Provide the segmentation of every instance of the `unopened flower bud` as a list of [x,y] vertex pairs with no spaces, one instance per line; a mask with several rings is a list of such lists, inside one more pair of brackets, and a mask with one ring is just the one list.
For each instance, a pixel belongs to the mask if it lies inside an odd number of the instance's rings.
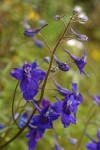
[[48,56],[44,58],[44,60],[46,63],[50,63],[50,58]]
[[72,34],[73,33],[78,41],[85,42],[89,39],[88,38],[86,35],[76,33],[71,27]]
[[82,23],[84,23],[88,21],[88,17],[86,16],[80,16],[79,18],[79,22]]
[[73,12],[74,15],[79,13],[79,11],[76,7],[75,9],[74,7]]
[[57,22],[58,21],[62,18],[58,15],[55,15],[54,18]]

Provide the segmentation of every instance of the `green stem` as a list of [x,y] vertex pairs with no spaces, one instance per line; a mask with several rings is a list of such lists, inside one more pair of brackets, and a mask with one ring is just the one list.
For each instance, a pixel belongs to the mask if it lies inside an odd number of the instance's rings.
[[19,84],[19,80],[15,88],[12,101],[12,116],[14,121],[18,128],[20,127],[18,125],[15,118],[14,117],[14,103],[16,94],[17,88]]
[[39,34],[43,40],[45,44],[52,54],[52,51],[49,45],[48,44],[45,39],[39,31]]
[[50,71],[52,64],[53,60],[53,56],[55,54],[56,50],[58,47],[61,41],[66,33],[71,22],[73,18],[73,16],[71,16],[70,20],[65,29],[61,36],[56,44],[56,45],[53,50],[52,53],[53,55],[51,55],[51,59],[50,62],[46,76],[44,80],[43,87],[42,85],[41,93],[39,101],[39,104],[43,98],[44,94],[45,88],[47,81]]

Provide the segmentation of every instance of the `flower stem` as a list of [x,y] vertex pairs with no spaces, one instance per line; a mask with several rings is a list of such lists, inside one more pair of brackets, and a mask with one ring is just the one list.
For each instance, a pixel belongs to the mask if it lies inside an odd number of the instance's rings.
[[16,93],[19,83],[19,80],[15,88],[12,101],[12,117],[14,121],[18,128],[20,127],[18,125],[15,118],[14,117],[14,104]]
[[73,17],[72,15],[64,31],[58,40],[58,41],[55,46],[52,52],[53,55],[51,55],[51,59],[50,62],[46,76],[44,80],[43,87],[42,85],[41,93],[39,101],[39,104],[43,98],[44,94],[45,88],[47,81],[50,71],[54,57],[52,56],[55,54],[56,50],[58,47],[60,43],[67,31],[73,18]]
[[45,39],[39,31],[39,34],[43,40],[47,47],[50,51],[52,54],[52,51],[50,47],[46,41]]

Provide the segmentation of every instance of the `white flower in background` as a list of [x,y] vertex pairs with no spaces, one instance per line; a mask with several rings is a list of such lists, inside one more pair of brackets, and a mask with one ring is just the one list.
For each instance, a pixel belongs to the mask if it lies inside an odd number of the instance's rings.
[[74,47],[78,49],[83,49],[84,48],[83,43],[78,41],[74,39],[70,40],[68,40],[67,43],[68,46]]

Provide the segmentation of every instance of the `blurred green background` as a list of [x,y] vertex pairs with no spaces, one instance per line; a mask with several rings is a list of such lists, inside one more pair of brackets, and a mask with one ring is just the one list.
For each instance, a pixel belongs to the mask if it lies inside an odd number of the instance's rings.
[[[31,38],[25,37],[23,33],[24,29],[23,25],[26,19],[30,25],[32,29],[40,27],[39,22],[41,20],[45,20],[49,25],[41,32],[44,37],[49,44],[51,48],[53,48],[59,36],[63,30],[63,26],[62,22],[55,21],[53,17],[57,14],[61,15],[65,15],[65,20],[67,23],[69,19],[75,6],[80,6],[83,12],[87,15],[89,19],[86,24],[82,24],[76,23],[74,26],[75,31],[82,34],[86,34],[89,38],[89,41],[85,43],[71,44],[66,42],[59,47],[57,54],[58,58],[62,61],[68,61],[70,60],[67,54],[66,55],[63,53],[63,49],[67,49],[71,51],[75,55],[80,58],[83,54],[83,50],[86,49],[87,55],[87,64],[85,68],[85,72],[90,76],[86,77],[80,74],[76,66],[71,65],[71,69],[67,74],[60,72],[55,76],[56,80],[63,86],[71,90],[71,81],[77,82],[80,91],[84,97],[84,101],[80,107],[77,113],[77,125],[71,125],[68,129],[64,129],[59,121],[54,123],[55,131],[58,140],[60,145],[66,150],[72,150],[75,146],[71,144],[67,137],[67,134],[77,139],[79,139],[83,129],[88,116],[88,112],[89,108],[93,103],[91,99],[87,94],[98,94],[99,96],[100,90],[100,1],[98,0],[64,0],[54,0],[56,1],[44,0],[1,0],[0,3],[0,123],[4,123],[4,127],[8,126],[8,123],[11,118],[11,111],[12,97],[14,89],[16,85],[16,81],[10,77],[10,72],[13,67],[18,67],[22,65],[25,60],[32,62],[37,58],[38,59],[38,63],[42,63],[44,56],[50,56],[47,47],[41,48],[36,47],[34,43]],[[24,133],[8,146],[3,149],[5,150],[27,150],[26,130]],[[53,133],[53,130],[48,130],[44,136],[43,140],[38,143],[36,150],[50,150],[54,145],[54,141],[52,137]],[[95,138],[96,132],[96,128],[94,124],[88,126],[87,132]],[[5,140],[9,139],[17,132],[17,128],[15,126],[11,126],[11,130],[7,129],[9,131]],[[96,113],[92,120],[93,122],[95,121],[100,127],[100,117],[97,109]],[[54,95],[54,91],[50,90],[46,90],[46,95],[50,98]],[[89,141],[87,137],[84,137],[81,150],[85,150],[84,144]],[[47,89],[53,87],[53,83],[51,82],[47,85]],[[1,137],[0,141],[2,141],[2,137],[4,137],[5,133],[0,132]],[[89,114],[97,107],[95,104],[89,113]],[[47,64],[43,65],[43,69],[47,69]],[[42,39],[38,36],[39,40]],[[24,103],[22,99],[22,104]]]

